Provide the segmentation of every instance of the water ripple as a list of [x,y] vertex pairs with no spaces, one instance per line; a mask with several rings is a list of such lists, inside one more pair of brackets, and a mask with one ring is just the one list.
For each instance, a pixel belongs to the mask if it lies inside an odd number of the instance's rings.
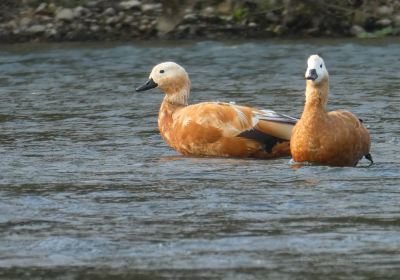
[[[0,278],[74,278],[96,279],[109,275],[119,278],[226,279],[304,278],[351,277],[359,279],[389,277],[400,273],[399,203],[400,163],[398,155],[399,71],[394,71],[399,44],[389,41],[313,41],[193,42],[156,44],[148,43],[102,46],[87,44],[0,46],[0,219]],[[364,161],[359,168],[336,168],[320,166],[292,167],[288,158],[265,161],[260,160],[182,157],[164,143],[157,130],[157,115],[162,96],[157,90],[139,94],[133,89],[145,80],[152,66],[161,61],[174,60],[186,67],[192,79],[192,102],[218,100],[274,109],[289,115],[300,116],[304,100],[304,74],[307,55],[322,52],[332,76],[329,109],[348,109],[363,119],[371,132],[373,157],[376,163],[367,169]]]

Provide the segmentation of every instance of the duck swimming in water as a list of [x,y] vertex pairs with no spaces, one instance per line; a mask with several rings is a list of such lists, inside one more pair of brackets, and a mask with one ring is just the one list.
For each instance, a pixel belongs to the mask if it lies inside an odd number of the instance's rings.
[[190,91],[190,82],[188,74],[183,67],[173,62],[165,62],[155,66],[152,71],[147,82],[135,90],[139,92],[154,88],[158,88],[166,94],[159,110],[158,124],[161,135],[168,144],[183,155],[225,157],[238,157],[273,158],[291,155],[289,141],[293,127],[297,119],[268,110],[263,110],[221,102],[205,102],[192,105],[187,105]]
[[304,109],[301,118],[295,126],[293,132],[290,142],[290,146],[293,160],[297,162],[309,162],[332,166],[355,166],[358,162],[364,156],[373,163],[370,153],[370,137],[368,132],[361,120],[348,111],[339,110],[335,111],[327,112],[326,107],[329,89],[329,75],[323,59],[317,55],[311,55],[308,60],[308,67],[305,75],[306,81],[306,90],[305,94],[306,98]]

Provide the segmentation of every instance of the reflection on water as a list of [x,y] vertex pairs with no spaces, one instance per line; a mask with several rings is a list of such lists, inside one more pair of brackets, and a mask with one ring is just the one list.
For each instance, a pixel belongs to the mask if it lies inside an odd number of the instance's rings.
[[[237,279],[294,278],[317,279],[328,276],[360,278],[393,276],[400,274],[400,218],[399,138],[400,72],[394,69],[400,63],[398,41],[296,41],[256,41],[252,42],[197,42],[155,47],[150,42],[134,45],[16,45],[0,47],[0,278],[94,278],[105,277],[154,279],[158,277],[177,279],[216,278]],[[294,116],[300,116],[304,100],[304,74],[307,56],[313,53],[322,53],[331,73],[330,109],[348,109],[363,119],[371,131],[373,156],[376,164],[368,168],[335,168],[320,166],[291,167],[289,158],[266,161],[261,160],[182,157],[168,147],[157,133],[157,114],[162,97],[158,91],[134,93],[134,88],[145,80],[152,66],[162,61],[174,60],[186,67],[192,80],[191,102],[215,100],[272,109]]]

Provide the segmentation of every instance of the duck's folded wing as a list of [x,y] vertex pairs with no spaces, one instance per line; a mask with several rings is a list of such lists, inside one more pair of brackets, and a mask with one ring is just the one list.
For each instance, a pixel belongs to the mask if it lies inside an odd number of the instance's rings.
[[297,123],[298,119],[282,114],[276,112],[271,110],[254,110],[253,113],[256,119],[258,120],[255,126],[256,129],[273,136],[285,140],[290,140],[291,135],[293,127]]
[[205,102],[187,106],[178,113],[174,115],[174,123],[186,125],[195,124],[199,127],[201,127],[206,131],[210,129],[218,129],[224,137],[234,137],[242,132],[253,128],[255,124],[253,114],[250,108],[233,105],[228,103],[212,102]]
[[261,120],[269,121],[273,121],[281,123],[293,124],[293,125],[297,123],[298,119],[284,114],[278,113],[274,111],[270,110],[257,110],[253,113]]
[[[184,113],[186,119],[181,121],[185,123],[193,122],[203,127],[211,127],[219,129],[224,136],[237,136],[255,139],[256,140],[263,135],[270,137],[278,138],[284,140],[290,139],[292,129],[297,121],[297,119],[269,110],[258,110],[253,108],[226,103],[212,102],[208,102],[189,106],[185,108]],[[187,119],[190,115],[190,120]]]
[[350,112],[343,110],[335,110],[337,111],[332,111],[328,113],[328,115],[337,119],[336,123],[340,124],[340,126],[347,125],[349,125],[353,127],[358,128],[363,125],[363,121]]

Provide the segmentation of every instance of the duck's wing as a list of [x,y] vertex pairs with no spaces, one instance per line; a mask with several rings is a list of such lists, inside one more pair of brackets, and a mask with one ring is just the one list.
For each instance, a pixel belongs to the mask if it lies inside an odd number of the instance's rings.
[[232,137],[243,137],[265,142],[260,138],[270,137],[277,138],[281,140],[289,140],[290,138],[292,129],[297,121],[297,119],[269,110],[260,110],[252,108],[228,103],[214,102],[206,102],[189,106],[182,110],[174,117],[177,123],[182,123],[187,125],[192,124],[196,124],[199,129],[201,127],[207,130],[214,128],[220,130],[223,136]]
[[370,136],[368,131],[366,127],[364,126],[363,121],[350,112],[343,110],[338,110],[336,111],[332,111],[328,113],[329,117],[333,120],[333,125],[344,134],[348,135],[348,139],[350,139],[355,142],[353,144],[349,143],[351,145],[355,147],[359,147],[363,154],[364,155],[368,154],[370,149]]
[[293,125],[297,123],[298,119],[287,115],[270,110],[258,110],[254,113],[259,117],[260,120],[268,121],[272,121],[282,123],[293,124]]
[[335,110],[337,111],[332,111],[328,112],[328,115],[335,118],[339,124],[341,126],[342,126],[341,122],[352,127],[358,128],[358,127],[362,126],[363,122],[363,121],[350,112],[345,110]]
[[255,125],[253,129],[259,131],[263,133],[277,138],[281,140],[285,140],[289,141],[292,134],[292,130],[294,126],[298,120],[295,118],[282,114],[276,112],[271,110],[259,110],[251,108]]
[[297,123],[298,119],[270,110],[257,110],[253,109],[253,113],[255,117],[258,121],[255,128],[263,132],[284,140],[290,140],[291,135],[293,127]]
[[244,107],[233,105],[233,104],[217,102],[204,102],[185,107],[173,115],[174,124],[187,127],[197,126],[197,130],[202,130],[206,133],[213,129],[216,129],[220,132],[222,136],[229,137],[233,137],[249,129],[253,128],[254,124],[253,116],[252,112]]

